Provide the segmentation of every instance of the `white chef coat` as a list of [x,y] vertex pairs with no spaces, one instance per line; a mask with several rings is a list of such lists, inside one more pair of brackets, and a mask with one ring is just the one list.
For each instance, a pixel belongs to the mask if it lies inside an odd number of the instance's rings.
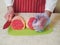
[[[53,12],[54,9],[56,5],[57,0],[46,0],[45,9],[46,10],[51,11],[49,12]],[[13,6],[14,0],[5,0],[6,6]]]

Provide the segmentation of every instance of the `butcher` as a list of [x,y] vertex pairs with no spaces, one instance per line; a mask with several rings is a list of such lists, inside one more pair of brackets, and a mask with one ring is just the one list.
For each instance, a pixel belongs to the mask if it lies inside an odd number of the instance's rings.
[[[6,13],[5,17],[7,20],[11,20],[15,12],[16,13],[41,13],[39,14],[34,14],[37,16],[33,17],[36,18],[34,21],[33,19],[33,18],[31,18],[28,20],[30,21],[30,19],[31,19],[33,20],[32,22],[31,24],[33,25],[31,25],[33,28],[34,29],[37,31],[43,30],[46,26],[48,24],[46,23],[50,21],[49,20],[51,16],[51,15],[53,12],[56,6],[56,4],[57,0],[5,0],[6,5],[7,9],[7,13]],[[29,22],[28,23],[27,25],[30,26]],[[31,28],[32,27],[30,27],[30,28]]]

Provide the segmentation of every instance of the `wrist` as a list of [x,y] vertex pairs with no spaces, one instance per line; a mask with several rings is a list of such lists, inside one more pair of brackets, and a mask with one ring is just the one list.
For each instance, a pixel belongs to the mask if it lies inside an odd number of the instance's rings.
[[51,15],[53,13],[47,10],[45,12],[48,16],[49,18]]
[[7,8],[7,12],[13,14],[14,12],[13,6],[8,6]]
[[8,6],[7,9],[9,10],[13,10],[13,6]]

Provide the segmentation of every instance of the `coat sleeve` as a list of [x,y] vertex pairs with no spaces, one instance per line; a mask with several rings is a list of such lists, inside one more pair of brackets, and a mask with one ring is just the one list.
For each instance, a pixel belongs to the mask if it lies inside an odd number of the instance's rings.
[[45,9],[46,10],[51,11],[49,12],[53,12],[53,11],[56,6],[57,0],[46,0]]
[[7,7],[8,6],[13,6],[14,0],[4,0]]

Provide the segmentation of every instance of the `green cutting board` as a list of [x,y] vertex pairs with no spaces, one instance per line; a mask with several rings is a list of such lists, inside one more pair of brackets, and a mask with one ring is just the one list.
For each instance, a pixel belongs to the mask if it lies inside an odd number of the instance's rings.
[[8,29],[8,33],[9,35],[20,36],[30,36],[39,35],[48,34],[52,32],[53,31],[52,27],[50,27],[46,29],[42,32],[37,32],[33,30],[31,30],[27,28],[26,28],[22,30],[13,30],[10,26]]

